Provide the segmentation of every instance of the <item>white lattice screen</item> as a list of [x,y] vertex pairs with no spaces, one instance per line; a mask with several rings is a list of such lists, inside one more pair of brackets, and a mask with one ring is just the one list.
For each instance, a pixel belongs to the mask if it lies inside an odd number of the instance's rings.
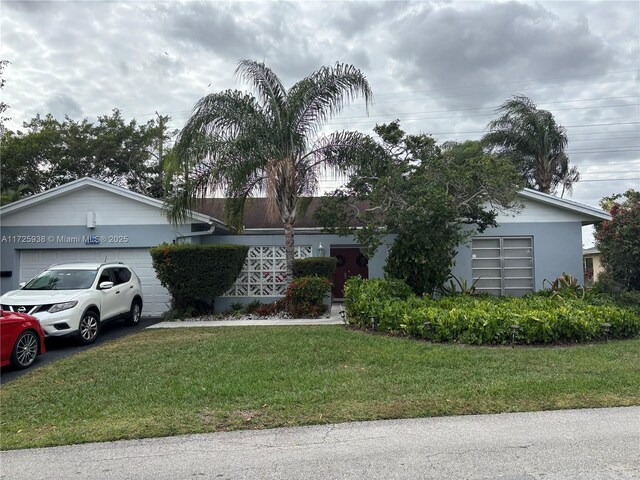
[[[224,296],[237,297],[257,297],[280,296],[284,295],[286,291],[286,271],[285,246],[255,246],[250,248],[244,265],[234,285]],[[309,258],[312,254],[312,246],[295,246],[295,258]]]

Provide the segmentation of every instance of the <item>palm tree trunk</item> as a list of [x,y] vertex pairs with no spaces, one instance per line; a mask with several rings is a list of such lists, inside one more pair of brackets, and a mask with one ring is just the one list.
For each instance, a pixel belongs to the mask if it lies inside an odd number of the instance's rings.
[[287,283],[291,283],[293,280],[293,263],[295,254],[294,233],[294,221],[289,220],[284,223],[285,243],[286,272]]

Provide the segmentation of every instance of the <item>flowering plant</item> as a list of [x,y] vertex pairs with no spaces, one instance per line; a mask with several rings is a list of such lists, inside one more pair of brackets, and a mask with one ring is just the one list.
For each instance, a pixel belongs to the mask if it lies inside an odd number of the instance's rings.
[[323,277],[318,277],[308,276],[295,279],[289,285],[286,293],[285,302],[287,309],[292,317],[315,317],[319,316],[326,310],[323,301],[331,288],[332,282]]

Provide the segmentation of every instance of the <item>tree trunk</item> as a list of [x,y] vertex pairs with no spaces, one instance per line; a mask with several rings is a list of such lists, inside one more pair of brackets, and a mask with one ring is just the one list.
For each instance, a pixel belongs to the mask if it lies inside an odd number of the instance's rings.
[[293,280],[293,263],[295,254],[294,233],[294,221],[290,220],[284,223],[285,242],[286,273],[287,283],[291,283]]

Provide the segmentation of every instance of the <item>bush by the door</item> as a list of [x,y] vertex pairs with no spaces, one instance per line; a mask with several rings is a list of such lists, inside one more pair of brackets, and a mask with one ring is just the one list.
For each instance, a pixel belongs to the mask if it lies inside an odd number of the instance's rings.
[[293,264],[294,274],[294,278],[298,278],[308,276],[313,276],[324,277],[332,281],[333,281],[336,268],[336,257],[310,257],[303,259],[295,259]]

